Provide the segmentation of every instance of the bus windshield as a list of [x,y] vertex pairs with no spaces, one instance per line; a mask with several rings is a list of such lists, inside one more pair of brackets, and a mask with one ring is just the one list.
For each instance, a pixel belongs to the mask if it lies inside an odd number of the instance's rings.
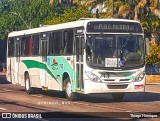
[[144,63],[144,45],[143,36],[141,35],[123,34],[125,35],[116,35],[100,34],[102,35],[94,34],[88,34],[87,37],[86,50],[86,54],[87,64],[93,67],[99,67],[106,68],[104,67],[113,68],[129,68],[143,65]]

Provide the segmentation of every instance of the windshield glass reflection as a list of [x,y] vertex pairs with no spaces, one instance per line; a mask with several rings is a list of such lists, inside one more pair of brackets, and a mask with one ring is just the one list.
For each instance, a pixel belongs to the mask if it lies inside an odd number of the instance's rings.
[[92,66],[100,67],[125,68],[139,66],[144,64],[144,45],[143,36],[137,35],[128,34],[126,35],[107,35],[101,34],[103,35],[98,35],[94,34],[96,35],[88,35],[87,38],[86,53],[87,59],[87,63]]

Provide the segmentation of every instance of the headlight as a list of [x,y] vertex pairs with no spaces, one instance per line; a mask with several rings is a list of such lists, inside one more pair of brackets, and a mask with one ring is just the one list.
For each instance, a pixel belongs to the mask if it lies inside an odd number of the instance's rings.
[[85,72],[87,76],[91,81],[96,82],[101,82],[100,78],[93,73],[91,72]]
[[144,76],[145,76],[145,72],[140,73],[133,81],[136,82],[143,80]]

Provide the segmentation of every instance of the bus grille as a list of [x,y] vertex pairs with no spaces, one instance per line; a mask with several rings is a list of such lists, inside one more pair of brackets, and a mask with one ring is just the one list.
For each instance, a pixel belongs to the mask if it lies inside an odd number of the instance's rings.
[[110,89],[126,89],[128,86],[128,84],[124,84],[126,85],[108,85],[106,86]]
[[113,79],[104,79],[104,81],[116,81]]
[[129,81],[131,79],[120,79],[120,81]]

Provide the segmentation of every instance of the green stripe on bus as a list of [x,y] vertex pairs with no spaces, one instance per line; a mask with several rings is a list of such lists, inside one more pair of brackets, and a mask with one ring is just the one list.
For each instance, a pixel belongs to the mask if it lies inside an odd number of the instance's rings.
[[22,61],[26,66],[28,69],[33,68],[39,68],[47,71],[48,75],[49,74],[59,83],[51,71],[47,68],[46,64],[38,62],[39,61],[29,60],[22,60]]

